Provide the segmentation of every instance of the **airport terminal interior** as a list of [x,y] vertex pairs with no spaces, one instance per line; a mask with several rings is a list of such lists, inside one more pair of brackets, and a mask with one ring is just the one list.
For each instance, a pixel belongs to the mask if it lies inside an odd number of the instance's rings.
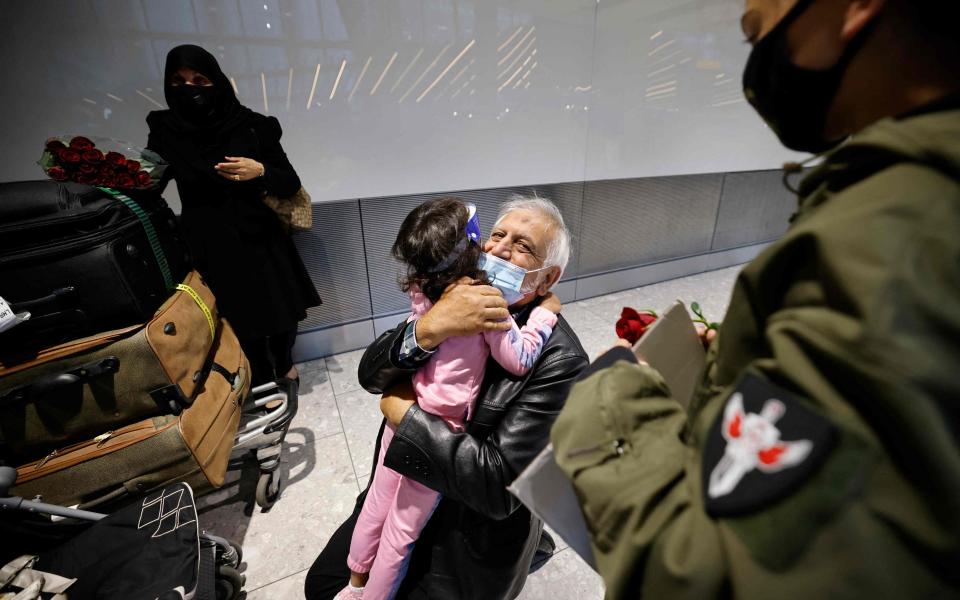
[[[38,580],[50,598],[198,598],[275,600],[334,597],[319,591],[321,570],[339,600],[442,597],[572,600],[638,597],[641,581],[659,598],[701,577],[694,558],[722,555],[701,588],[736,598],[756,580],[795,585],[788,563],[824,539],[797,533],[782,565],[769,532],[801,527],[779,513],[761,522],[749,494],[789,507],[808,478],[846,477],[833,458],[861,446],[886,479],[848,475],[866,499],[902,484],[897,443],[879,441],[886,407],[913,398],[896,416],[920,432],[926,458],[956,451],[956,383],[936,383],[959,349],[935,332],[957,332],[955,243],[936,229],[957,222],[958,131],[954,100],[889,110],[921,133],[900,136],[895,124],[865,144],[885,148],[883,170],[902,161],[933,165],[919,184],[873,182],[878,218],[831,199],[820,220],[809,214],[858,180],[829,179],[848,163],[816,171],[829,144],[791,143],[769,103],[800,109],[819,105],[778,89],[758,101],[764,69],[784,68],[771,85],[839,86],[839,69],[866,69],[875,36],[891,36],[881,5],[906,6],[903,0],[851,0],[837,66],[810,73],[788,63],[785,27],[832,3],[825,0],[40,0],[4,3],[0,44],[0,355],[0,510],[0,545],[25,558],[0,571],[0,600]],[[958,471],[951,462],[917,496],[887,497],[860,511],[890,520],[919,565],[956,564]],[[672,425],[676,474],[653,476],[634,463],[647,423],[684,413],[689,401],[690,424]],[[632,345],[653,327],[671,324],[696,351],[680,376]],[[559,493],[546,499],[507,487],[552,440]],[[848,523],[837,492],[807,514],[864,535],[885,525]],[[896,579],[946,599],[951,584],[910,563]],[[898,228],[916,214],[890,200],[901,189],[930,190],[927,220]],[[811,581],[848,583],[825,558],[794,591],[831,598]],[[653,414],[631,396],[612,413],[605,401],[627,389],[672,403]],[[695,537],[717,544],[688,555],[677,529],[723,523]],[[646,513],[605,487],[617,479],[644,498]],[[510,549],[483,555],[470,544],[488,534]],[[610,383],[626,362],[643,384]],[[695,462],[692,501],[676,485]],[[858,394],[894,394],[885,404],[857,404]],[[86,577],[114,581],[96,593],[82,591]],[[681,360],[667,341],[646,351]],[[692,461],[701,441],[716,467]],[[573,520],[538,528],[572,505]],[[864,361],[848,369],[837,356],[862,352]],[[690,383],[688,398],[673,400],[669,391]],[[685,319],[663,316],[678,299]],[[108,521],[129,528],[103,538]],[[888,263],[907,270],[882,280]],[[871,580],[866,558],[855,581]],[[454,286],[461,274],[486,280]],[[921,498],[944,499],[927,513]],[[606,440],[579,450],[589,435]],[[663,489],[642,488],[647,475]],[[788,238],[798,225],[808,237]]]

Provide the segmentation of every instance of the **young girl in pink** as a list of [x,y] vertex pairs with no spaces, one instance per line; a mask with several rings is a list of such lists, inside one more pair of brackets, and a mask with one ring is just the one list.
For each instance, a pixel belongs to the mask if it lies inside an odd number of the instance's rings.
[[[440,500],[439,493],[384,466],[383,461],[395,431],[388,423],[384,430],[376,469],[354,531],[347,563],[351,571],[351,583],[336,596],[337,600],[385,600],[393,597],[402,579],[413,545]],[[414,375],[412,381],[419,407],[444,419],[451,429],[461,432],[471,417],[489,356],[493,357],[506,371],[518,376],[530,371],[555,326],[561,305],[552,295],[533,309],[525,326],[520,329],[514,321],[512,329],[447,339]],[[403,288],[411,297],[411,321],[426,313],[448,285],[465,276],[484,281],[487,275],[480,269],[482,253],[477,222],[466,205],[456,198],[441,198],[423,203],[405,218],[392,250],[393,256],[408,266]]]

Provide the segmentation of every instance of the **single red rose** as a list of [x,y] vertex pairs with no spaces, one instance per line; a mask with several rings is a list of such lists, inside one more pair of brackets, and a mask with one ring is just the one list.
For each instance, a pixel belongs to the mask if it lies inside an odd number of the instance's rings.
[[100,177],[101,182],[100,185],[107,187],[117,187],[117,176],[111,173]]
[[85,137],[81,136],[76,136],[70,140],[70,147],[80,151],[82,151],[94,148],[94,143],[89,139]]
[[62,141],[54,139],[46,141],[45,149],[55,153],[58,150],[66,148],[66,145]]
[[97,174],[98,172],[97,168],[95,165],[88,163],[83,163],[79,165],[78,171],[82,174]]
[[136,173],[137,183],[141,187],[150,185],[152,181],[150,174],[145,171],[140,171]]
[[136,186],[136,181],[133,176],[128,173],[124,173],[116,175],[116,186],[123,188],[131,188]]
[[88,163],[95,164],[99,164],[103,162],[104,156],[102,152],[96,149],[93,148],[83,151],[82,156],[83,160]]
[[58,151],[57,157],[60,162],[66,165],[75,165],[81,162],[82,158],[80,152],[72,148],[66,148]]
[[97,183],[97,173],[80,173],[76,178],[77,182],[82,184],[93,185]]
[[69,177],[65,169],[59,166],[52,166],[47,172],[48,176],[57,181],[67,181]]
[[628,340],[631,343],[636,343],[645,332],[648,327],[658,318],[650,313],[645,312],[641,313],[629,307],[625,307],[622,311],[620,319],[617,322],[615,327],[618,337]]
[[125,165],[126,159],[124,155],[118,152],[111,151],[106,153],[104,160],[108,163],[112,165],[121,166]]
[[141,167],[141,163],[138,161],[130,159],[125,161],[126,168],[129,172],[134,173],[139,171]]

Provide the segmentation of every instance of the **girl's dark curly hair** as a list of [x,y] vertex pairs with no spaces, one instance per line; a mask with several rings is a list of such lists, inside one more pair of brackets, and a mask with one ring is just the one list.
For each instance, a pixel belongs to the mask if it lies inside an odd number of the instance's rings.
[[[465,202],[456,197],[442,197],[425,202],[410,212],[403,222],[391,251],[392,256],[406,265],[407,273],[399,282],[404,292],[415,286],[419,288],[431,302],[436,302],[447,286],[462,277],[469,277],[486,282],[486,275],[479,267],[482,250],[477,244],[469,242],[465,231],[470,213]],[[453,255],[462,243],[462,248],[446,268],[438,268]]]

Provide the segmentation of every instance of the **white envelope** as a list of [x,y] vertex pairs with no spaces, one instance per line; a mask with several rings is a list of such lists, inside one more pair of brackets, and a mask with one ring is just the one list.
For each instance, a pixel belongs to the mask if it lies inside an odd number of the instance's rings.
[[[572,485],[555,462],[552,444],[549,444],[527,467],[507,489],[513,494],[537,516],[550,526],[587,564],[596,570],[596,562],[591,549],[589,533]],[[661,315],[634,347],[634,351],[662,374],[674,398],[686,408],[699,381],[705,362],[705,353],[696,330],[683,303],[678,300]]]

